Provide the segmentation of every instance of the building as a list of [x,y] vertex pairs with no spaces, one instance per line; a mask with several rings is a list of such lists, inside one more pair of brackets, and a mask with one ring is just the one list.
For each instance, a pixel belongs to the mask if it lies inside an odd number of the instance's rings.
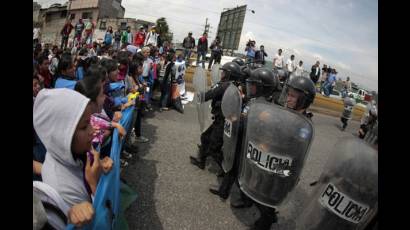
[[54,4],[49,7],[50,8],[40,9],[38,17],[38,25],[40,25],[41,31],[41,42],[44,43],[59,44],[61,41],[61,37],[60,33],[66,21],[68,12],[67,7],[67,2],[63,5],[59,4]]
[[97,21],[103,18],[123,18],[125,13],[125,8],[121,4],[122,0],[71,0],[69,4],[70,19],[76,22],[81,18],[84,19],[92,19],[93,21]]
[[113,25],[114,30],[119,26],[126,26],[130,24],[136,24],[131,22],[137,20],[133,19],[123,19],[125,12],[125,8],[121,4],[121,0],[71,0],[62,5],[63,4],[54,4],[49,7],[50,8],[40,9],[38,3],[33,3],[33,24],[41,28],[41,43],[61,44],[61,37],[60,33],[67,19],[71,19],[73,26],[77,23],[80,18],[90,19],[96,23],[96,33],[99,28],[105,30],[108,25]]
[[37,25],[39,20],[39,16],[41,7],[41,5],[36,2],[33,2],[33,27],[37,27],[39,25]]

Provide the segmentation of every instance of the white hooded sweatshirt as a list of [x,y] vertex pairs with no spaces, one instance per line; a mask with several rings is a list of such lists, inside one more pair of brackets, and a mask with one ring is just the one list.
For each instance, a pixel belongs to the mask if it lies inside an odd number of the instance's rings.
[[84,183],[83,164],[80,159],[74,160],[71,150],[71,145],[75,130],[79,121],[83,114],[90,99],[73,90],[72,89],[44,89],[39,92],[36,98],[33,109],[33,122],[35,130],[47,149],[45,160],[42,169],[42,176],[43,182],[49,185],[57,191],[63,199],[70,207],[84,201],[91,201]]

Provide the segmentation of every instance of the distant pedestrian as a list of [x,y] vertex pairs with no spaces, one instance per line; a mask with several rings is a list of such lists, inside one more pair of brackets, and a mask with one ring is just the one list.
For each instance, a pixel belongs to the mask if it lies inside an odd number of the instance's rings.
[[318,60],[315,64],[315,65],[312,66],[310,76],[311,80],[314,82],[315,86],[318,80],[319,80],[320,74],[320,63]]
[[257,63],[261,63],[259,64],[265,65],[265,57],[267,57],[268,56],[264,49],[264,47],[262,44],[260,47],[260,50],[256,51],[255,56],[255,62]]
[[277,54],[275,56],[273,60],[273,65],[274,69],[282,69],[284,64],[283,65],[283,60],[282,49],[279,49]]
[[120,49],[121,37],[121,32],[119,27],[116,32],[114,34],[114,50],[118,51]]
[[73,28],[70,18],[69,21],[68,19],[60,32],[60,34],[62,37],[61,45],[61,49],[63,49],[67,48],[68,40],[70,34]]
[[247,61],[245,62],[249,63],[252,63],[254,61],[255,57],[256,48],[255,47],[256,42],[251,40],[250,39],[246,45],[245,51],[247,52],[246,55]]
[[209,61],[208,70],[211,70],[212,64],[214,60],[216,64],[217,63],[220,64],[222,55],[223,53],[222,47],[221,45],[219,36],[217,36],[215,40],[213,42],[210,47],[211,51],[211,56]]
[[301,60],[300,60],[298,65],[296,66],[295,75],[296,76],[302,76],[302,75],[304,71],[303,65],[303,61]]
[[206,54],[208,50],[208,46],[207,33],[203,33],[203,35],[202,37],[198,39],[197,50],[197,67],[199,64],[199,60],[201,56],[202,58],[202,68],[205,68],[205,62]]
[[189,32],[187,37],[184,38],[183,43],[184,53],[184,57],[187,65],[189,63],[189,59],[191,55],[192,50],[195,46],[195,40],[192,36],[192,32]]
[[111,46],[113,37],[113,31],[111,26],[109,26],[105,34],[104,39],[104,45],[108,47]]

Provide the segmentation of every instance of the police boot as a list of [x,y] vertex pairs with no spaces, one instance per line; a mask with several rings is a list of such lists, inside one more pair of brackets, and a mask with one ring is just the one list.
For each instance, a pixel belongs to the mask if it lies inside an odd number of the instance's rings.
[[190,158],[191,164],[195,165],[199,168],[203,170],[205,167],[205,161],[194,157],[192,156],[190,156]]
[[256,221],[254,225],[251,229],[254,230],[270,230],[272,225],[272,224],[277,222],[277,218],[276,214],[272,216],[270,215],[266,215],[262,213],[261,217]]
[[225,194],[220,192],[219,189],[219,187],[215,186],[211,186],[209,189],[209,190],[212,194],[217,195],[224,201],[228,198],[229,194]]

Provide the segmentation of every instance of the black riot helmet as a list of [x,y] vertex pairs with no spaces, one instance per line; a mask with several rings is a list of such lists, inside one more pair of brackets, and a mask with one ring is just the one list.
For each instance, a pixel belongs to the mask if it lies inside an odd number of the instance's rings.
[[256,98],[262,96],[266,98],[269,102],[272,98],[273,93],[277,87],[279,82],[278,79],[273,73],[270,69],[266,68],[262,67],[264,68],[259,68],[251,72],[251,73],[250,77],[246,79],[246,89],[247,97],[250,98]]
[[226,81],[239,81],[241,77],[241,70],[240,66],[236,63],[232,62],[229,62],[225,64],[219,69],[223,70],[221,74],[221,80]]
[[246,63],[242,60],[244,59],[242,59],[238,57],[238,58],[233,59],[232,62],[236,63],[240,66],[244,66],[245,64]]
[[296,110],[302,109],[305,109],[309,107],[311,103],[313,103],[316,93],[315,85],[314,85],[313,81],[309,78],[301,76],[296,76],[289,80],[287,84],[287,91],[288,93],[289,89],[293,89],[297,91],[302,95],[298,97],[295,108],[292,108]]

